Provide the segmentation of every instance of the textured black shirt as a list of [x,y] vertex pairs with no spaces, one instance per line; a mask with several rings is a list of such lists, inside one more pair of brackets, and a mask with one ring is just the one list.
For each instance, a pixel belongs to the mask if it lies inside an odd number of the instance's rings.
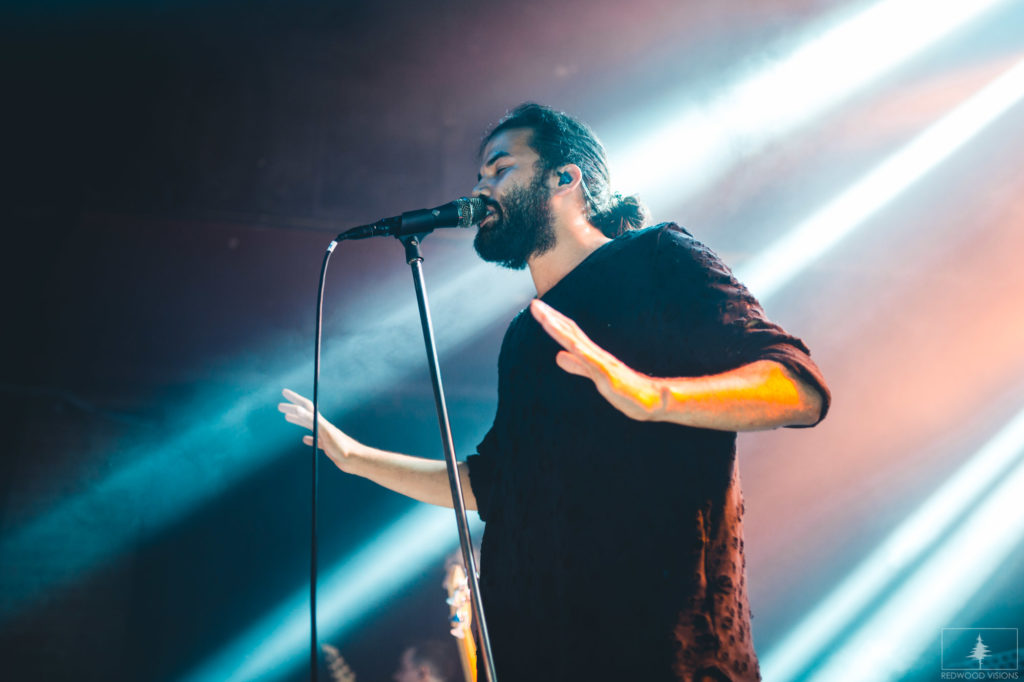
[[[589,380],[565,372],[554,363],[559,348],[525,309],[514,319],[505,336],[499,359],[499,399],[494,425],[468,461],[472,489],[486,525],[482,542],[481,587],[500,682],[555,680],[758,680],[758,667],[750,632],[750,617],[744,573],[742,502],[735,450],[735,433],[631,420],[607,403]],[[717,374],[763,358],[778,361],[821,392],[827,412],[829,392],[804,343],[767,319],[759,304],[710,250],[678,226],[667,224],[627,233],[597,249],[541,298],[574,320],[591,339],[637,371],[662,378]]]

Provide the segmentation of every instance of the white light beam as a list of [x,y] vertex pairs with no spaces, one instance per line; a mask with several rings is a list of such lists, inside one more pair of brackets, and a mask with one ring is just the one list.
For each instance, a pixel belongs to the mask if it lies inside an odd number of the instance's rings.
[[1024,61],[1021,61],[929,128],[828,204],[737,270],[737,275],[762,301],[771,296],[819,257],[928,172],[959,149],[990,124],[1024,98]]
[[707,186],[741,158],[738,149],[749,153],[832,109],[864,87],[1007,0],[884,0],[831,28],[817,34],[767,68],[763,68],[706,102],[679,108],[667,115],[668,123],[645,131],[640,142],[626,142],[636,134],[624,122],[619,133],[609,139],[609,149],[616,150],[614,167],[616,186],[641,193],[645,201],[657,209],[658,202],[671,201],[675,205]]
[[762,672],[765,679],[781,682],[794,679],[873,600],[877,598],[894,578],[920,558],[928,548],[969,511],[979,496],[1019,461],[1024,444],[1024,410],[1021,410],[912,514],[838,586],[791,631],[762,661]]

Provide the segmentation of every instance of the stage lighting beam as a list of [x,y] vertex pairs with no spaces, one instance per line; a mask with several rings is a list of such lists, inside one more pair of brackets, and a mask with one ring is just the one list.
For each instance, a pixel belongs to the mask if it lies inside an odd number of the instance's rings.
[[829,203],[737,270],[738,277],[763,301],[773,295],[809,265],[959,149],[1024,98],[1024,61],[1020,61],[922,133]]
[[1012,471],[1018,477],[1024,446],[1024,408],[1006,424],[910,516],[906,519],[779,643],[762,659],[762,673],[765,678],[782,682],[797,679],[808,663],[814,660],[888,588],[894,579],[914,564],[959,521],[969,514],[985,491]]
[[[84,577],[149,530],[163,528],[260,469],[284,452],[301,448],[298,430],[285,423],[274,407],[281,399],[282,385],[300,389],[312,380],[312,360],[279,368],[262,366],[247,373],[246,387],[262,386],[239,394],[209,393],[191,406],[174,423],[192,423],[158,442],[140,443],[117,458],[126,463],[95,484],[74,495],[0,538],[0,557],[35,556],[59,550],[60,561],[37,561],[42,566],[29,577],[0,573],[0,622],[13,618],[38,599]],[[325,341],[323,385],[328,386],[322,412],[335,416],[364,403],[412,373],[426,371],[418,311],[412,293],[403,288],[391,313],[375,318],[363,316],[355,328],[378,330]],[[431,292],[441,349],[459,347],[530,300],[530,282],[473,259]],[[262,412],[268,421],[257,433],[248,420]],[[466,291],[487,292],[486,296],[466,296]],[[97,518],[105,520],[101,532],[94,526]]]
[[[457,547],[458,541],[452,510],[429,505],[418,504],[363,547],[322,577],[318,605],[318,630],[323,641],[338,641],[372,611],[394,595],[399,589],[420,574],[425,566],[435,564]],[[307,661],[309,631],[308,590],[303,587],[209,659],[181,678],[181,682],[242,682],[252,680],[268,681],[288,676]],[[473,515],[470,528],[474,535],[481,531],[482,525]],[[444,576],[438,572],[439,587]]]
[[628,121],[606,126],[615,132],[609,138],[616,185],[639,194],[656,209],[667,200],[675,206],[709,185],[743,157],[834,108],[860,90],[1008,0],[884,0],[873,4],[851,17],[833,20],[831,27],[809,29],[810,36],[786,55],[702,103],[667,103],[666,122],[635,135]]
[[[993,490],[980,498],[955,533],[946,537],[941,546],[850,636],[813,673],[809,682],[895,682],[905,678],[905,674],[927,647],[938,644],[941,628],[954,626],[952,620],[1024,539],[1024,508],[1020,499],[1024,484],[1024,462],[1020,462]],[[1017,454],[1024,452],[1024,437],[1017,441]]]

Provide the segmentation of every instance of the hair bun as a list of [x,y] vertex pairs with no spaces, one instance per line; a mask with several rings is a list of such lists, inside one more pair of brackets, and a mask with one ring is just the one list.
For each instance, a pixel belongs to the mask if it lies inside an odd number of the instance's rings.
[[613,238],[627,231],[639,229],[643,226],[649,216],[647,210],[635,195],[626,196],[616,193],[612,195],[609,207],[605,210],[591,217],[591,222],[602,230],[606,236]]

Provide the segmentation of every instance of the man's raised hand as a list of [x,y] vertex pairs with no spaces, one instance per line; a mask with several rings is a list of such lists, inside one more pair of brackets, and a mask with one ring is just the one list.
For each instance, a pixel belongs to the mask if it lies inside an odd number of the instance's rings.
[[635,371],[595,343],[577,326],[575,322],[538,299],[531,301],[531,313],[549,335],[564,348],[556,355],[556,362],[563,370],[592,380],[600,394],[618,410],[630,418],[642,421],[657,419],[657,415],[664,410],[662,388],[656,379]]

